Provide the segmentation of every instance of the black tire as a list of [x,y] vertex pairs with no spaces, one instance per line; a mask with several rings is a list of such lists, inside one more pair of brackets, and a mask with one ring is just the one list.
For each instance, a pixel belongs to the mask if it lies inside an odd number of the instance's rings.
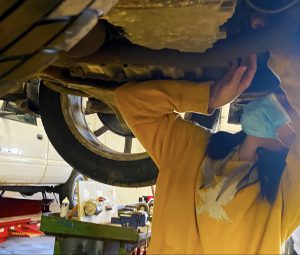
[[152,185],[155,183],[157,175],[157,169],[153,161],[149,158],[131,161],[119,161],[106,158],[98,155],[88,149],[75,138],[66,124],[62,111],[60,98],[60,94],[56,93],[45,86],[41,84],[40,93],[40,110],[43,124],[46,132],[51,142],[60,155],[72,166],[84,175],[100,182],[116,186],[133,187],[139,187]]
[[218,109],[211,115],[205,115],[197,113],[191,113],[186,115],[185,118],[186,119],[197,123],[201,126],[211,130],[213,131],[216,129],[220,116],[220,110]]
[[32,196],[36,193],[34,192],[19,192],[22,196],[26,197],[27,196]]
[[0,190],[0,198],[4,195],[5,191],[6,190]]
[[285,246],[285,250],[284,254],[289,255],[296,255],[297,253],[294,248],[294,241],[292,237],[291,237],[286,241]]
[[[76,193],[75,195],[76,190],[76,186],[78,181],[82,181],[84,180],[84,176],[76,171],[74,170],[73,170],[68,180],[65,184],[60,185],[59,193],[59,197],[60,203],[62,202],[65,197],[66,197],[69,199],[70,203],[70,209],[71,209],[77,205],[77,201],[78,197]],[[74,197],[76,196],[77,198]]]
[[94,8],[103,7],[100,3],[96,6],[97,0],[31,0],[23,1],[1,0],[0,7],[0,83],[11,83],[23,80],[28,78],[33,74],[42,70],[48,66],[59,57],[60,51],[68,51],[92,29],[97,23],[99,12]]

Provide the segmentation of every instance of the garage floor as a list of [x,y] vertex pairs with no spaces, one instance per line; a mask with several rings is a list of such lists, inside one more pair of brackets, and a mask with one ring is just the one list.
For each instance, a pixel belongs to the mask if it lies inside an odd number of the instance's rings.
[[53,254],[54,244],[54,237],[48,236],[39,236],[41,237],[27,238],[17,237],[13,237],[9,238],[6,242],[2,243],[0,243],[0,254],[3,255],[21,255],[28,254],[51,255]]
[[[0,255],[23,255],[25,254],[32,255],[36,254],[41,255],[52,255],[54,247],[54,237],[48,236],[42,236],[38,237],[29,238],[23,237],[11,237],[5,242],[0,244]],[[55,197],[51,194],[47,194],[47,199],[54,199],[54,202],[52,203],[50,208],[51,212],[59,212],[59,204],[55,201]],[[4,197],[23,198],[19,193],[13,192],[5,192]],[[36,194],[30,197],[26,197],[26,199],[42,199],[42,194]]]

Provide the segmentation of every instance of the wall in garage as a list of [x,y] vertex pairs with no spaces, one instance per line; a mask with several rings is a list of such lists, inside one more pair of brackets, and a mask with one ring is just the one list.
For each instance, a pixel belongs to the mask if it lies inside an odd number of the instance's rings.
[[114,203],[121,206],[122,205],[133,204],[138,202],[139,197],[144,196],[152,196],[152,191],[150,185],[149,187],[133,188],[117,187],[90,180],[91,184],[89,186],[82,191],[80,187],[80,194],[84,192],[86,192],[83,194],[89,194],[91,195],[86,195],[91,199],[95,199],[96,197],[103,196],[105,197],[105,194],[112,195],[114,198]]
[[138,198],[142,196],[152,196],[152,194],[151,187],[134,188],[130,188],[116,187],[117,195],[117,203],[120,205],[130,204],[138,202]]

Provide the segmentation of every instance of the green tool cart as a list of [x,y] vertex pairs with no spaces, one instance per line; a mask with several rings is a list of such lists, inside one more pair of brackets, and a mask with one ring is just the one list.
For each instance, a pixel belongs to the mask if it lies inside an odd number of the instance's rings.
[[44,214],[41,219],[41,230],[46,234],[55,236],[54,255],[67,254],[69,255],[74,254],[93,254],[97,255],[106,254],[127,254],[133,247],[145,245],[148,241],[151,235],[148,229],[144,232],[132,228],[109,224],[98,224],[80,221],[73,219],[67,219],[59,217],[59,214]]

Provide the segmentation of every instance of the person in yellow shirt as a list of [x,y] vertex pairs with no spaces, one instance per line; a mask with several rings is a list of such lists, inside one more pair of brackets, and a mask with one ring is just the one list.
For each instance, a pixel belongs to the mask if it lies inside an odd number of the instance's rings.
[[285,50],[271,53],[269,65],[280,78],[283,92],[270,94],[247,105],[241,120],[243,131],[234,135],[221,133],[214,134],[195,124],[182,119],[176,112],[197,112],[207,114],[235,99],[250,85],[256,70],[256,57],[251,55],[248,67],[240,67],[232,71],[216,84],[209,82],[199,83],[187,81],[163,80],[139,82],[132,82],[118,88],[115,94],[115,101],[126,122],[159,168],[152,228],[152,236],[148,254],[279,254],[281,246],[300,223],[300,122],[298,118],[300,106],[300,46],[289,45]]

